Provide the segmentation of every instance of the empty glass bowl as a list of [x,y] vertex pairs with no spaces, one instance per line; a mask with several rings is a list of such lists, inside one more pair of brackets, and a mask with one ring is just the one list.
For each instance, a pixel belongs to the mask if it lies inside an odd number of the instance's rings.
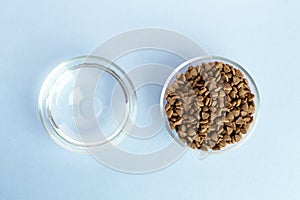
[[64,62],[58,65],[48,76],[45,80],[40,91],[39,100],[39,111],[41,120],[46,130],[54,141],[58,144],[67,149],[78,152],[93,152],[102,150],[112,145],[116,145],[123,140],[125,136],[123,130],[129,131],[130,129],[128,121],[134,119],[136,112],[136,98],[135,91],[131,82],[123,70],[114,63],[102,58],[93,56],[82,56]]

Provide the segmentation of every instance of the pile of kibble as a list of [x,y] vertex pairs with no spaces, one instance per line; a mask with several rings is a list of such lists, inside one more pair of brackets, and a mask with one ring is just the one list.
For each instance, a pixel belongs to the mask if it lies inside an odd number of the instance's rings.
[[170,128],[176,131],[181,141],[192,148],[207,151],[210,149],[215,150],[219,150],[228,144],[232,144],[240,141],[247,132],[253,120],[253,116],[255,109],[254,96],[251,92],[247,79],[245,79],[241,71],[228,64],[220,62],[211,62],[196,66],[189,66],[186,72],[177,74],[176,79],[167,89],[165,110],[169,121]]

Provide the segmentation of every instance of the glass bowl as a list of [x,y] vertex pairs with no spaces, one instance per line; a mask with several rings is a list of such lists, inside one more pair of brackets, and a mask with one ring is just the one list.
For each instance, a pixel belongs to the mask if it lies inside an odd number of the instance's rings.
[[199,153],[203,156],[210,154],[218,154],[226,152],[231,151],[237,148],[247,140],[252,134],[256,126],[259,117],[260,107],[260,97],[259,92],[254,80],[248,72],[239,64],[227,58],[222,57],[218,56],[202,56],[200,57],[196,57],[192,59],[186,61],[180,65],[170,74],[165,83],[161,94],[160,101],[160,105],[161,113],[162,117],[165,122],[165,125],[168,132],[177,142],[193,150],[192,148],[188,147],[188,145],[180,140],[176,131],[171,129],[169,122],[168,117],[166,113],[165,108],[167,102],[165,98],[169,87],[176,79],[176,75],[183,73],[187,70],[189,66],[197,66],[202,64],[203,62],[206,63],[217,61],[228,64],[241,71],[246,79],[248,80],[248,84],[252,93],[255,95],[254,101],[255,105],[255,111],[253,115],[251,115],[255,118],[246,134],[245,133],[240,141],[233,144],[228,144],[223,148],[219,150],[207,150],[203,151],[195,148],[195,152]]
[[131,123],[127,123],[131,120],[135,120],[136,110],[136,95],[133,85],[128,77],[122,69],[114,63],[102,58],[94,56],[81,56],[63,62],[57,66],[48,76],[41,87],[38,105],[40,117],[44,127],[53,140],[62,147],[75,152],[88,153],[101,151],[113,145],[119,144],[126,136],[124,130],[129,131]]

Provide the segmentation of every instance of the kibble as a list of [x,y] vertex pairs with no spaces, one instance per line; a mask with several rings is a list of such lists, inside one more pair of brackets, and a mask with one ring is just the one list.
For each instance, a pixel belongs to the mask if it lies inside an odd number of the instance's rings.
[[197,66],[189,66],[186,72],[177,74],[176,79],[167,89],[165,110],[169,123],[171,129],[176,131],[180,140],[192,148],[204,151],[213,150],[220,150],[229,144],[233,144],[240,141],[249,129],[253,120],[253,115],[255,111],[255,105],[254,101],[255,97],[251,92],[248,82],[241,71],[228,64],[220,62],[212,62],[208,63],[203,63]]

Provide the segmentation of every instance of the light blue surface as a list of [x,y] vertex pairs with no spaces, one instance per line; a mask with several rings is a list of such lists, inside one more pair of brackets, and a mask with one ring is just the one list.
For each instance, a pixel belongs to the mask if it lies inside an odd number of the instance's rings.
[[[242,1],[235,0],[227,1],[186,1],[178,2],[166,0],[162,1],[77,1],[56,0],[48,1],[2,1],[0,16],[1,33],[0,42],[0,86],[1,96],[0,100],[2,112],[0,119],[0,200],[17,199],[42,199],[46,200],[75,199],[189,199],[288,199],[293,200],[300,199],[300,130],[299,126],[300,78],[299,58],[300,48],[300,1],[293,0],[260,1],[256,0]],[[110,37],[124,31],[145,26],[153,26],[172,29],[192,37],[204,46],[210,54],[224,56],[236,61],[245,66],[254,77],[259,87],[261,95],[261,118],[253,136],[236,151],[222,155],[210,157],[200,162],[192,153],[187,154],[170,167],[155,173],[143,175],[133,175],[116,172],[99,164],[89,156],[75,154],[67,151],[56,145],[45,132],[38,117],[37,104],[38,92],[43,80],[56,64],[72,57],[87,54],[100,43]]]

